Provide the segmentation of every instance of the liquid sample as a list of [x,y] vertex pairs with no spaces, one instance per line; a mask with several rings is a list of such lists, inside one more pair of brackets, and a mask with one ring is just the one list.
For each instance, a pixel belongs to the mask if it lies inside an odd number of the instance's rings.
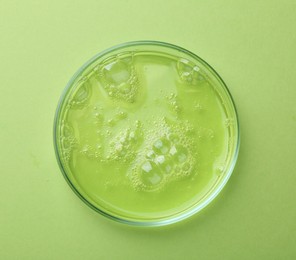
[[128,220],[157,220],[169,218],[198,205],[215,187],[228,169],[233,155],[233,145],[236,137],[232,128],[235,120],[215,80],[199,63],[176,55],[154,51],[123,51],[101,59],[89,66],[75,82],[65,96],[57,120],[57,138],[60,160],[67,177],[78,192],[93,206],[109,215]]

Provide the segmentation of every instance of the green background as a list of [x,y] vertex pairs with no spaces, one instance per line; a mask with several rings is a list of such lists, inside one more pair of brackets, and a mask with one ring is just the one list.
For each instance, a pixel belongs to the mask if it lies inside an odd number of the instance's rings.
[[[296,0],[245,1],[157,1],[153,0],[91,1],[58,0],[50,1],[0,1],[0,173],[0,259],[296,259],[296,61]],[[56,105],[66,83],[83,63],[97,53],[111,46],[128,41],[144,39],[166,41],[183,47],[197,54],[211,64],[224,79],[235,99],[241,123],[241,150],[236,168],[226,187],[214,202],[199,214],[181,223],[164,228],[143,229],[125,226],[106,219],[90,209],[79,200],[62,177],[55,158],[52,139],[53,120]]]

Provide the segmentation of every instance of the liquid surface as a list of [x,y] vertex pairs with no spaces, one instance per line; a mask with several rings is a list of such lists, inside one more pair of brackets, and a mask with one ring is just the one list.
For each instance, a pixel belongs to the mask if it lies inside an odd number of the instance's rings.
[[63,103],[58,122],[58,139],[61,162],[68,177],[80,194],[96,207],[112,215],[135,219],[156,219],[173,215],[195,205],[204,198],[224,173],[230,156],[229,147],[231,136],[229,129],[233,119],[228,116],[221,97],[206,71],[202,70],[198,64],[183,58],[162,53],[161,52],[124,52],[109,57],[87,71],[81,79],[72,86]]

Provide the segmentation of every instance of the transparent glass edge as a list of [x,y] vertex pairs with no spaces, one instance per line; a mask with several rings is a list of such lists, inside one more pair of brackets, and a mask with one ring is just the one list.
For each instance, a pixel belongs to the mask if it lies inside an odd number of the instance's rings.
[[[108,218],[124,224],[143,227],[162,226],[173,224],[188,218],[202,210],[214,200],[227,183],[232,174],[238,158],[241,137],[240,134],[240,127],[237,109],[233,97],[224,81],[213,67],[197,55],[183,48],[173,44],[157,41],[143,40],[145,41],[135,41],[123,43],[109,48],[95,55],[81,66],[71,78],[66,85],[59,99],[54,118],[53,137],[55,153],[59,167],[67,183],[74,192],[84,203],[97,212]],[[59,154],[57,140],[57,125],[59,114],[63,104],[63,101],[69,90],[75,81],[83,72],[87,67],[99,58],[113,51],[128,47],[136,46],[139,45],[153,45],[167,47],[175,49],[192,57],[199,60],[203,65],[209,69],[212,73],[222,84],[231,102],[235,117],[236,127],[236,132],[237,136],[236,141],[235,152],[233,156],[231,165],[216,188],[207,199],[197,206],[193,206],[174,217],[168,217],[157,220],[145,220],[137,221],[133,219],[125,218],[121,218],[110,214],[96,207],[86,200],[76,188],[68,177],[62,164]]]

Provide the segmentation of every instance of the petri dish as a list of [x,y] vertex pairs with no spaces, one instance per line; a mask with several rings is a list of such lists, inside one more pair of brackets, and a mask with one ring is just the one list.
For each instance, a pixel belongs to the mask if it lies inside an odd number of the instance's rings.
[[230,177],[236,162],[239,148],[239,129],[237,112],[231,95],[224,82],[214,69],[198,56],[180,47],[167,43],[151,41],[138,41],[118,45],[100,53],[84,64],[70,80],[61,96],[56,112],[54,124],[54,143],[57,159],[63,175],[74,192],[90,207],[108,218],[127,224],[143,226],[157,226],[171,224],[187,218],[203,209],[217,196]]

